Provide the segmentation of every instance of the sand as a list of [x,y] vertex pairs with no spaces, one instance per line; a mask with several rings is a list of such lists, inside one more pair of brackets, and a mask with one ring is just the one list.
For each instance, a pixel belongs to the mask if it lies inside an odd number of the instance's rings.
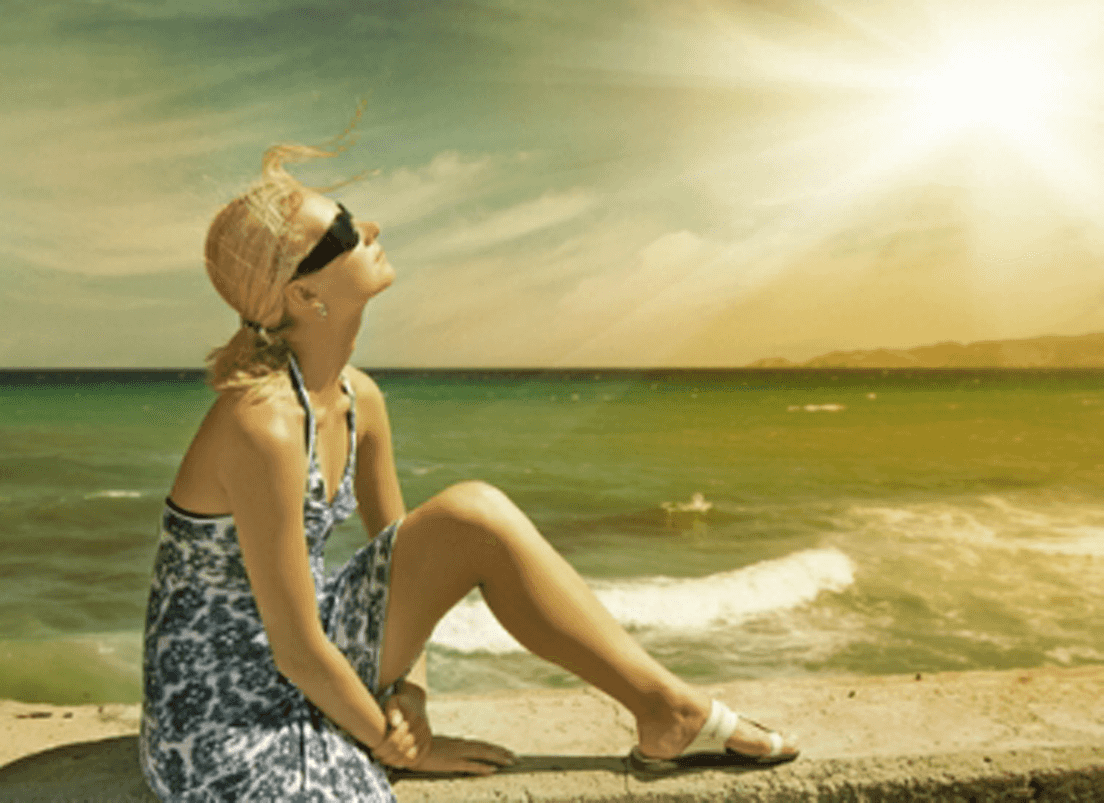
[[[633,743],[632,718],[610,699],[591,689],[432,696],[429,715],[437,732],[488,739],[505,744],[523,757],[518,768],[487,778],[396,778],[396,795],[402,803],[418,801],[797,800],[845,800],[1104,801],[1104,667],[873,677],[818,677],[730,683],[711,687],[711,693],[750,716],[799,735],[804,752],[798,762],[769,770],[703,772],[658,780],[636,779],[621,760]],[[136,758],[137,706],[57,706],[0,701],[0,801],[150,801]]]

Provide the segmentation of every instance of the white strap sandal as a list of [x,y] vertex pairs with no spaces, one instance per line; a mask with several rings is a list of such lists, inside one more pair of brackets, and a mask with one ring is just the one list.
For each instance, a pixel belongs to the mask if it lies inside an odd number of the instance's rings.
[[736,729],[741,716],[719,701],[713,699],[710,715],[698,734],[679,756],[672,759],[658,759],[647,757],[641,753],[638,746],[634,746],[629,756],[630,766],[637,771],[649,774],[660,774],[690,769],[705,769],[718,767],[747,766],[768,766],[794,760],[799,752],[783,753],[784,739],[780,734],[746,718],[746,722],[765,732],[772,748],[767,754],[751,755],[726,748],[726,743]]

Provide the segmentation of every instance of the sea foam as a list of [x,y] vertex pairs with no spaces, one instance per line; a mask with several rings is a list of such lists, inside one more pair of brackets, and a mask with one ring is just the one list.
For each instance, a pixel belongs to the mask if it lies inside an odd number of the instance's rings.
[[[822,592],[842,591],[854,583],[854,564],[843,552],[832,548],[800,551],[779,559],[765,561],[742,568],[698,578],[675,578],[660,576],[612,581],[606,580],[587,581],[598,597],[620,623],[630,627],[690,633],[736,624],[750,617],[797,607],[812,601]],[[501,627],[483,601],[467,599],[455,606],[439,623],[430,640],[435,644],[462,652],[484,651],[497,654],[522,651],[521,645]]]
[[84,499],[88,500],[105,498],[109,499],[138,498],[142,495],[140,491],[119,489],[110,489],[89,493],[84,495]]
[[984,496],[973,504],[927,503],[893,508],[885,507],[855,506],[848,512],[861,522],[859,529],[877,535],[892,534],[908,540],[931,540],[984,548],[1069,556],[1104,557],[1104,509],[1095,506],[1054,504],[1032,508],[994,496]]

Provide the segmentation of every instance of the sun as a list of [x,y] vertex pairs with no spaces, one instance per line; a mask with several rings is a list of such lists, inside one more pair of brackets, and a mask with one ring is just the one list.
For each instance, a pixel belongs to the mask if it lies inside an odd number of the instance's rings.
[[981,132],[1000,136],[1022,147],[1033,148],[1046,136],[1060,114],[1069,80],[1067,70],[1057,56],[1040,41],[988,41],[975,39],[949,48],[931,63],[921,66],[908,83],[911,91],[911,116],[917,133],[934,140],[972,132]]
[[[745,102],[733,119],[755,151],[737,148],[721,129],[709,165],[716,193],[741,198],[760,192],[765,221],[755,228],[755,240],[732,253],[769,253],[755,282],[766,284],[785,261],[772,250],[782,241],[796,252],[816,248],[860,218],[873,217],[925,187],[954,188],[957,200],[946,205],[948,219],[970,237],[971,260],[998,275],[1010,275],[1010,267],[993,268],[986,260],[1008,260],[1005,254],[1063,220],[1082,221],[1096,242],[1104,242],[1104,157],[1098,145],[1104,121],[1104,83],[1099,44],[1104,38],[1104,5],[1097,0],[926,0],[922,3],[870,3],[863,0],[823,0],[815,4],[825,16],[803,18],[791,31],[772,24],[761,29],[740,19],[710,40],[702,64],[694,63],[692,76],[731,82],[743,98],[762,90],[761,128],[747,135],[747,118],[759,109]],[[749,175],[768,176],[750,192]],[[944,214],[919,208],[915,216]],[[815,26],[831,14],[831,25]],[[770,116],[781,110],[776,128]]]

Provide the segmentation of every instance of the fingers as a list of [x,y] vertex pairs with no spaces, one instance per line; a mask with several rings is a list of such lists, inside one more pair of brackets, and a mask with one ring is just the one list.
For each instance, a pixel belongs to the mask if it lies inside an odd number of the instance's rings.
[[430,738],[430,730],[429,723],[424,710],[424,705],[397,694],[389,699],[384,708],[385,713],[389,718],[391,711],[398,710],[406,721],[410,730],[414,734],[416,741],[420,744]]
[[388,766],[432,772],[460,773],[488,775],[503,767],[513,766],[518,760],[516,755],[504,747],[483,741],[431,735],[423,720],[418,723],[418,733],[414,732],[399,707],[388,704],[384,709],[389,723],[389,730],[383,743],[372,752],[375,758]]
[[497,745],[481,741],[439,736],[433,738],[432,750],[419,765],[418,769],[431,772],[456,772],[483,775],[491,774],[502,767],[512,766],[517,763],[517,757],[510,751]]
[[419,758],[419,751],[417,742],[401,712],[397,708],[386,712],[389,725],[389,730],[382,744],[372,750],[375,757],[383,763],[395,767],[412,767]]
[[464,740],[463,758],[501,767],[512,766],[518,762],[518,757],[511,751],[501,746],[486,742],[475,740]]
[[396,713],[404,721],[413,739],[415,755],[409,759],[415,766],[431,749],[432,736],[428,721],[417,705],[413,711],[409,702],[396,696],[389,699],[384,708],[384,713],[393,724]]

